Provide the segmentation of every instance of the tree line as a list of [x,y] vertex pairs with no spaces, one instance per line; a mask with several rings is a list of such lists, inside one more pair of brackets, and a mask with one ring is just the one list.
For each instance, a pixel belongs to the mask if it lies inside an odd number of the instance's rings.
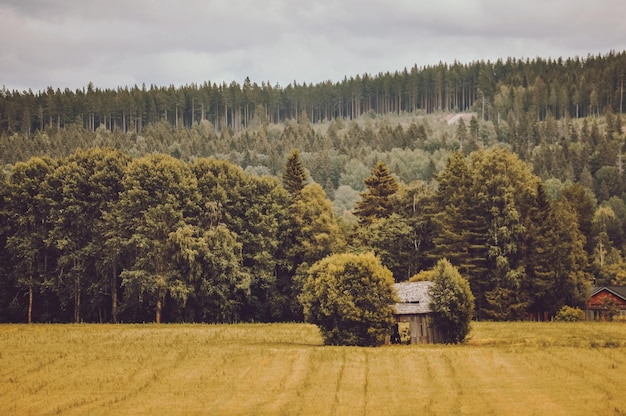
[[533,119],[543,120],[549,113],[558,118],[577,118],[602,114],[608,110],[621,113],[623,109],[623,89],[626,52],[612,52],[604,55],[558,59],[500,59],[494,62],[479,61],[463,64],[456,62],[422,67],[414,66],[401,71],[351,76],[339,81],[328,81],[316,84],[294,81],[285,86],[264,81],[259,84],[247,78],[242,82],[221,83],[209,82],[179,86],[136,86],[102,90],[90,82],[85,88],[73,90],[49,87],[41,92],[0,89],[0,135],[19,133],[29,135],[38,130],[60,129],[76,123],[93,132],[100,126],[112,130],[141,132],[146,125],[163,121],[175,127],[190,127],[205,120],[210,122],[219,131],[229,128],[237,131],[250,126],[255,118],[264,117],[271,123],[281,123],[288,119],[298,119],[304,113],[312,123],[339,118],[354,119],[371,112],[376,114],[476,110],[484,121],[505,119],[511,114],[529,113]]
[[[319,187],[310,186],[296,198],[291,197],[276,178],[247,176],[241,169],[227,162],[207,159],[186,163],[167,155],[153,155],[133,159],[115,149],[80,150],[62,160],[38,157],[16,164],[3,185],[1,212],[2,271],[0,308],[2,319],[12,321],[110,322],[175,321],[217,322],[295,320],[299,316],[293,305],[293,280],[301,261],[313,262],[326,255],[337,242],[338,229],[332,219],[330,204]],[[327,237],[323,242],[319,238],[321,232]]]
[[433,181],[399,182],[383,161],[375,164],[353,209],[357,222],[346,221],[336,214],[322,187],[309,177],[298,150],[291,151],[279,177],[251,175],[230,162],[202,157],[186,163],[169,155],[155,154],[134,158],[108,147],[77,151],[65,158],[35,157],[12,166],[1,187],[0,234],[1,252],[0,315],[4,321],[115,322],[213,322],[302,320],[303,311],[298,299],[311,266],[332,254],[373,252],[398,282],[407,280],[446,257],[467,278],[475,297],[477,318],[502,320],[552,316],[563,305],[582,306],[594,275],[598,278],[623,281],[625,267],[619,246],[623,243],[623,217],[619,221],[610,203],[596,208],[592,195],[580,184],[573,183],[551,188],[532,172],[531,166],[501,145],[463,155],[460,151],[452,153]]
[[[625,136],[621,118],[621,69],[624,53],[584,59],[517,61],[436,66],[442,75],[453,67],[475,69],[477,80],[493,80],[468,95],[473,116],[450,124],[437,108],[457,110],[454,98],[439,98],[447,104],[428,109],[391,94],[364,104],[362,91],[348,109],[319,117],[302,98],[311,86],[302,86],[297,105],[290,110],[274,108],[265,101],[250,101],[247,110],[218,106],[229,117],[211,116],[207,102],[191,100],[192,117],[188,119],[188,99],[163,107],[164,117],[124,116],[103,121],[95,110],[86,118],[83,102],[63,107],[77,109],[62,120],[41,112],[44,123],[30,118],[30,129],[17,128],[21,113],[8,128],[7,107],[19,112],[22,93],[2,91],[0,147],[3,187],[0,197],[0,274],[0,319],[20,321],[201,321],[206,322],[300,320],[303,312],[297,298],[309,268],[321,258],[337,252],[375,252],[397,281],[407,280],[446,256],[471,283],[479,319],[516,319],[530,315],[541,317],[553,314],[560,304],[580,305],[589,284],[626,284],[626,211],[623,158]],[[399,74],[367,78],[371,83],[401,78]],[[420,80],[428,68],[404,71]],[[112,95],[112,103],[120,103],[116,91],[98,91]],[[289,90],[264,86],[279,96]],[[168,88],[173,96],[186,89]],[[581,89],[581,101],[570,100]],[[543,246],[560,247],[558,253]]]

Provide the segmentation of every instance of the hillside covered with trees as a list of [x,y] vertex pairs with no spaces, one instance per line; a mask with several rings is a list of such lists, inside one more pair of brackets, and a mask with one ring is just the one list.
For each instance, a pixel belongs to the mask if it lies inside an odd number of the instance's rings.
[[301,320],[303,311],[297,299],[311,265],[331,254],[373,252],[400,282],[446,258],[468,279],[475,298],[477,318],[503,320],[553,316],[562,305],[582,306],[590,284],[626,284],[626,206],[624,188],[622,107],[625,52],[583,59],[507,61],[445,64],[315,85],[236,84],[99,90],[92,85],[81,91],[49,90],[37,93],[1,90],[0,97],[0,162],[3,168],[0,209],[0,319],[4,321],[120,322],[171,321],[219,322]]

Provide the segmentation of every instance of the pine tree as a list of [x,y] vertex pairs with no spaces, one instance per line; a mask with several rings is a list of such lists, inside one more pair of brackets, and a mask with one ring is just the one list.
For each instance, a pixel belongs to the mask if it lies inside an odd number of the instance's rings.
[[283,184],[285,188],[294,199],[298,196],[308,181],[308,178],[301,160],[299,150],[293,150],[288,157],[283,177]]
[[446,169],[438,177],[439,188],[432,211],[435,211],[434,220],[437,228],[434,234],[433,241],[435,248],[432,259],[445,257],[467,277],[477,300],[477,308],[480,312],[483,296],[488,284],[486,280],[486,227],[484,218],[476,212],[475,203],[472,193],[472,177],[465,159],[461,153],[455,152],[448,160]]
[[390,197],[396,193],[399,189],[398,183],[392,175],[384,162],[379,162],[372,171],[372,175],[364,180],[367,187],[367,192],[361,193],[362,200],[358,202],[355,210],[355,214],[359,219],[360,224],[365,225],[370,224],[375,218],[387,218],[393,213],[394,209],[393,204]]
[[537,197],[534,205],[530,210],[526,222],[527,233],[522,246],[526,265],[527,281],[525,289],[529,294],[530,300],[529,311],[536,315],[538,319],[543,320],[543,316],[549,309],[549,301],[548,296],[552,289],[552,266],[555,238],[553,212],[544,187],[540,184],[537,189]]

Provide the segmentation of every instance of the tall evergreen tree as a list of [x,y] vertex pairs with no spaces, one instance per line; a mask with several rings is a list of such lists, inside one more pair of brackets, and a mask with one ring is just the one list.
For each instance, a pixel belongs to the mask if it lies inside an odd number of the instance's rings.
[[448,160],[446,169],[437,177],[438,189],[433,206],[435,229],[433,240],[435,247],[431,258],[434,262],[439,258],[445,257],[467,277],[476,297],[478,318],[484,302],[484,294],[488,288],[487,275],[486,252],[487,248],[485,219],[477,210],[477,206],[472,187],[472,175],[465,159],[460,152],[455,152]]
[[524,288],[529,294],[530,301],[528,309],[538,320],[543,320],[553,308],[550,296],[554,289],[553,284],[552,264],[554,260],[556,239],[554,216],[550,202],[542,184],[538,184],[536,201],[530,210],[525,222],[527,230],[523,244],[522,249],[525,260],[525,266],[527,277]]
[[526,299],[520,288],[526,279],[519,247],[525,232],[523,221],[532,201],[538,179],[531,173],[529,168],[511,153],[503,149],[496,148],[472,153],[468,164],[459,152],[450,157],[446,170],[439,175],[439,188],[436,200],[439,212],[434,215],[440,233],[434,238],[436,255],[445,256],[467,276],[476,299],[478,319],[488,316],[495,319],[519,318],[526,305]]
[[372,175],[364,180],[367,187],[367,192],[361,193],[361,201],[358,202],[355,210],[355,214],[359,219],[360,224],[367,225],[377,218],[387,218],[393,213],[394,209],[393,203],[390,197],[399,191],[399,184],[391,174],[388,168],[384,162],[378,162],[372,171]]
[[574,210],[577,216],[577,220],[578,226],[583,235],[587,237],[584,246],[585,250],[589,257],[593,256],[593,240],[591,239],[593,224],[593,217],[595,209],[595,202],[592,198],[593,194],[580,183],[575,183],[568,186],[562,190],[561,197],[567,200],[569,204]]
[[288,157],[283,176],[283,185],[285,188],[294,199],[298,196],[306,184],[308,179],[306,172],[301,161],[299,150],[292,150]]

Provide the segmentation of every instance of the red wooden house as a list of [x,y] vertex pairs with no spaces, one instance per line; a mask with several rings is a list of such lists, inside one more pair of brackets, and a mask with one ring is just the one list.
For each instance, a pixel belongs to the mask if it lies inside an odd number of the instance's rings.
[[602,287],[593,287],[587,303],[586,318],[588,320],[606,320],[610,319],[610,309],[614,309],[614,313],[622,319],[626,319],[626,286],[604,286]]

